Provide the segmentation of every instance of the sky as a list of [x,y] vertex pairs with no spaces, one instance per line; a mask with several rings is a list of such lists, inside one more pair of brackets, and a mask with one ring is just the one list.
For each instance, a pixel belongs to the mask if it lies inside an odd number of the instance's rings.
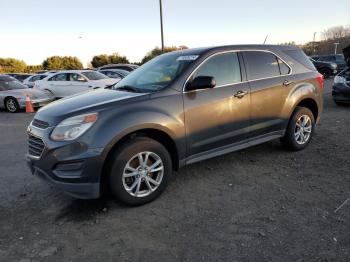
[[[0,0],[0,57],[11,57],[23,60],[30,65],[41,64],[44,59],[53,55],[62,55],[77,56],[86,66],[94,55],[118,53],[127,56],[131,62],[139,62],[144,55],[155,47],[161,45],[159,9],[159,0],[55,0]],[[320,40],[322,31],[330,27],[339,25],[350,26],[350,0],[338,0],[333,2],[328,0],[293,0],[289,1],[265,0],[248,0],[244,1],[224,0],[163,0],[164,32],[166,46],[176,46],[185,45],[189,47],[196,47],[235,44],[255,44],[262,43],[268,34],[267,44],[275,44],[293,41],[300,44],[313,40],[313,33],[317,31],[316,40]]]

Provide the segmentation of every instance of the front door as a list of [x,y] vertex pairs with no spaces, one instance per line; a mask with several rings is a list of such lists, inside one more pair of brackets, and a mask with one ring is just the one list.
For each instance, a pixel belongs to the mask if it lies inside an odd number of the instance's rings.
[[210,76],[215,78],[216,84],[215,88],[201,89],[203,90],[188,91],[184,90],[183,96],[186,128],[187,146],[187,156],[191,158],[205,154],[227,147],[238,142],[242,142],[248,138],[248,133],[250,122],[250,93],[248,83],[243,83],[238,54],[235,52],[226,52],[213,55],[209,58],[196,69],[190,78],[189,82],[199,76]]

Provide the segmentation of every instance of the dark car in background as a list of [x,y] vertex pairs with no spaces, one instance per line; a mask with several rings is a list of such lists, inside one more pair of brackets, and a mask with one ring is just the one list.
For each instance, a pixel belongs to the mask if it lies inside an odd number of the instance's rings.
[[347,68],[345,69],[341,72],[334,78],[334,82],[332,90],[332,96],[335,103],[339,105],[348,104],[350,103],[350,46],[346,47],[343,51],[345,59],[347,62]]
[[32,76],[32,74],[20,73],[9,73],[5,75],[8,75],[15,78],[19,81],[22,82],[27,78],[31,76]]
[[122,79],[126,77],[130,72],[125,70],[119,69],[101,69],[103,70],[99,70],[99,72],[111,78],[120,78]]
[[138,68],[139,67],[138,65],[130,64],[109,64],[104,66],[103,66],[99,68],[98,69],[98,70],[109,69],[119,69],[124,70],[130,72]]
[[174,170],[193,163],[280,138],[284,146],[291,150],[301,150],[307,147],[312,138],[323,108],[323,78],[301,49],[291,46],[249,45],[236,45],[182,50],[161,55],[153,59],[109,89],[102,89],[75,96],[50,104],[37,113],[28,128],[28,151],[26,157],[29,166],[33,174],[46,180],[74,197],[83,198],[97,198],[109,189],[113,196],[130,205],[140,205],[153,200],[164,190]]
[[314,65],[318,71],[319,72],[325,77],[323,78],[328,78],[337,74],[338,72],[337,68],[337,64],[335,63],[327,62],[317,61],[312,58],[310,58],[311,61]]
[[343,70],[347,67],[346,62],[344,55],[340,54],[331,54],[329,55],[322,55],[312,56],[312,58],[316,61],[324,62],[328,62],[337,64],[337,71],[340,72]]

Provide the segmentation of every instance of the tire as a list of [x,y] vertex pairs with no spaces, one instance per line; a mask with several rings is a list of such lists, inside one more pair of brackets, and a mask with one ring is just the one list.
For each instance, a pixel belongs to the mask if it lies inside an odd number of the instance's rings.
[[6,110],[10,112],[10,113],[14,113],[19,112],[20,109],[19,104],[17,100],[18,99],[12,98],[14,97],[10,97],[5,100],[5,106]]
[[[308,108],[302,107],[297,107],[294,112],[289,122],[285,135],[281,140],[282,144],[289,150],[298,151],[303,149],[307,147],[311,140],[314,132],[315,126],[315,121],[313,113]],[[298,130],[300,135],[298,137]],[[305,123],[305,128],[304,126]]]
[[324,77],[325,79],[329,78],[332,74],[331,70],[327,69],[321,69],[320,72]]
[[335,100],[334,101],[337,106],[346,106],[347,104],[346,103]]
[[[145,137],[136,137],[124,143],[114,154],[109,176],[109,186],[111,194],[116,198],[128,205],[135,206],[145,204],[157,198],[163,191],[167,185],[172,172],[172,160],[170,154],[164,146],[155,140]],[[142,158],[142,162],[146,162],[146,166],[142,167],[139,156],[141,154]],[[154,172],[149,172],[149,168],[153,168]]]

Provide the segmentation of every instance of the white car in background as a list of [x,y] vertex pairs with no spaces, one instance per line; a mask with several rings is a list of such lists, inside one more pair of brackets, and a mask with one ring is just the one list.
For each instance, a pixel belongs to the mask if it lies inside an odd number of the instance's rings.
[[46,73],[44,74],[37,74],[30,76],[27,78],[23,80],[23,84],[27,85],[29,88],[33,88],[34,85],[36,81],[41,80],[45,78],[50,74]]
[[57,98],[61,98],[73,95],[82,92],[95,89],[102,88],[112,85],[120,81],[121,79],[110,78],[98,72],[90,70],[68,70],[66,71],[62,71],[52,74],[41,80],[35,82],[34,88],[48,91],[53,94]]

